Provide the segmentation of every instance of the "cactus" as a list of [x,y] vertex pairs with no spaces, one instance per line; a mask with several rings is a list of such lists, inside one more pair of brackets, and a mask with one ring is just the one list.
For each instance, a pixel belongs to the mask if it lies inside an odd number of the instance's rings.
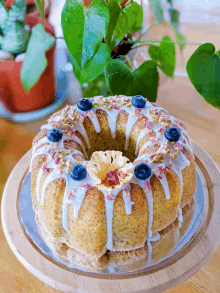
[[25,20],[26,4],[26,0],[15,0],[10,9],[7,9],[4,4],[4,0],[0,0],[0,48],[13,54],[18,54],[26,50],[27,45],[29,37],[29,32],[25,28]]

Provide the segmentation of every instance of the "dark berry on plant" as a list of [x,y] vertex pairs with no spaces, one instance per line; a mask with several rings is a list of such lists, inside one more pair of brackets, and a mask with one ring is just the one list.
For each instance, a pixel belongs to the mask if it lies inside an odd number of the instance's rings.
[[63,134],[61,130],[53,128],[54,129],[50,129],[47,133],[47,137],[49,141],[53,142],[57,142],[62,139]]
[[77,103],[77,107],[82,111],[89,111],[93,106],[92,101],[88,98],[81,98]]
[[131,101],[132,105],[136,108],[144,108],[146,104],[146,101],[144,97],[140,95],[135,95],[137,96],[132,97]]
[[71,168],[71,169],[69,174],[72,179],[78,181],[85,179],[87,175],[87,171],[85,167],[83,165],[79,164],[78,164]]
[[167,128],[164,134],[166,139],[171,142],[177,142],[179,139],[181,135],[181,133],[179,129],[175,127],[169,127],[171,128]]
[[149,178],[151,175],[151,168],[148,164],[144,163],[140,163],[136,165],[134,169],[134,173],[137,178],[141,180],[145,180]]

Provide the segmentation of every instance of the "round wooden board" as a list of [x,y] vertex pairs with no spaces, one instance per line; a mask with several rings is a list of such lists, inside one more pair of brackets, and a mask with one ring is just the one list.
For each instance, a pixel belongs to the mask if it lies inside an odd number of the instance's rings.
[[203,182],[205,195],[205,209],[204,216],[198,230],[189,242],[178,252],[174,256],[151,268],[144,269],[134,273],[124,274],[120,276],[100,275],[73,270],[61,265],[48,258],[38,249],[25,232],[20,219],[18,208],[18,202],[19,194],[22,182],[28,168],[31,156],[31,151],[24,155],[14,169],[9,177],[3,194],[2,205],[2,223],[5,235],[12,250],[21,263],[34,275],[42,281],[51,286],[64,292],[92,292],[96,293],[107,292],[135,292],[140,293],[155,292],[153,293],[162,292],[184,281],[198,271],[210,258],[214,253],[220,242],[220,227],[219,223],[220,219],[220,173],[216,165],[207,153],[195,143],[192,141],[195,156],[199,172]]

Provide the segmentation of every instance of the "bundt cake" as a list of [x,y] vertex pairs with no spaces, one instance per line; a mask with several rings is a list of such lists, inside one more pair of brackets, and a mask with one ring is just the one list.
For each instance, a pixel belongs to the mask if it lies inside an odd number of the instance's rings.
[[120,96],[85,98],[80,99],[75,106],[67,106],[62,110],[52,115],[47,124],[43,126],[33,142],[33,152],[30,165],[32,202],[36,217],[36,221],[41,234],[54,253],[58,253],[71,260],[75,252],[89,260],[100,259],[107,251],[114,252],[129,251],[142,248],[149,241],[153,240],[158,233],[177,220],[182,223],[182,209],[192,201],[196,191],[196,172],[193,152],[184,126],[180,123],[165,110],[141,96],[128,97],[121,95]]

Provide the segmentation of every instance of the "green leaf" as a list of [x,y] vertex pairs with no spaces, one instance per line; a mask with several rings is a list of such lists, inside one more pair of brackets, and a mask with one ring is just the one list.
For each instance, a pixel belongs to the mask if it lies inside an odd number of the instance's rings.
[[206,101],[215,107],[220,108],[220,61],[219,52],[215,53],[215,49],[214,45],[210,43],[207,43],[200,46],[193,54],[188,61],[186,67],[188,75],[193,85],[198,92],[203,96]]
[[125,11],[123,9],[120,14],[117,22],[115,28],[112,39],[110,47],[112,51],[118,44],[119,44],[124,37],[125,35],[129,30],[128,23],[128,17]]
[[143,62],[141,66],[133,72],[134,80],[133,88],[135,92],[134,91],[135,96],[139,94],[142,95],[146,98],[151,102],[155,102],[157,97],[158,82],[159,78],[157,67],[157,66],[153,61],[149,60],[144,62]]
[[173,5],[172,0],[167,0],[168,3],[172,6]]
[[45,4],[44,0],[35,0],[36,5],[38,10],[40,14],[41,21],[44,27],[45,13]]
[[55,42],[55,40],[53,36],[48,37],[44,28],[40,23],[34,27],[33,27],[28,45],[24,61],[22,66],[21,73],[21,79],[24,87],[27,92],[39,81],[41,75],[44,71],[47,65],[47,60],[45,56],[46,50],[50,48]]
[[89,61],[81,72],[80,84],[81,83],[82,84],[86,82],[90,82],[91,81],[97,77],[103,72],[105,67],[109,61],[111,57],[111,52],[109,46],[106,44],[102,43],[99,47],[97,51],[91,60]]
[[168,10],[170,15],[170,21],[174,26],[177,30],[179,22],[179,12],[175,9],[172,8]]
[[[149,46],[148,52],[151,58],[167,76],[173,78],[175,69],[175,44],[168,36],[164,36],[166,37],[163,37],[161,42],[159,46],[153,45]],[[171,41],[171,43],[166,43],[162,41]]]
[[117,0],[111,0],[109,3],[108,7],[109,9],[109,23],[107,29],[105,41],[105,43],[111,46],[111,44],[113,33],[115,29],[115,27],[117,23],[119,16],[122,10],[122,9]]
[[135,31],[141,27],[143,23],[143,10],[142,8],[139,4],[135,2],[130,2],[124,9],[124,10],[128,18],[128,30],[131,31],[129,30]]
[[106,67],[105,71],[106,81],[108,86],[113,94],[124,94],[130,96],[140,94],[147,98],[152,102],[156,101],[157,94],[158,82],[159,74],[158,76],[157,66],[154,62],[149,60],[144,62],[138,69],[133,72],[121,61],[117,60],[111,60]]
[[100,0],[94,0],[84,12],[83,3],[79,0],[67,0],[64,6],[61,19],[63,32],[65,41],[70,52],[73,57],[76,61],[80,68],[83,69],[88,61],[91,59],[97,50],[106,34],[106,30],[108,25],[109,19],[109,11],[107,6],[104,1]]
[[132,92],[133,94],[133,76],[131,71],[122,61],[113,59],[107,65],[105,69],[105,75],[107,84],[111,91],[113,95],[120,95],[118,94],[131,95]]
[[161,3],[161,1],[159,0],[150,0],[150,5],[151,3],[152,10],[158,22],[158,23],[162,24],[164,22],[163,15],[163,9]]
[[7,33],[2,39],[1,46],[2,50],[8,51],[9,52],[13,54],[18,54],[25,51],[26,50],[29,37],[29,32],[25,30],[23,26],[18,22],[14,22],[11,26],[11,30],[9,31],[7,31]]
[[97,78],[90,82],[82,85],[82,93],[83,97],[87,97],[100,96],[100,95],[106,97],[111,95],[112,94],[108,87],[106,83],[105,76],[106,75],[102,74],[97,77]]

